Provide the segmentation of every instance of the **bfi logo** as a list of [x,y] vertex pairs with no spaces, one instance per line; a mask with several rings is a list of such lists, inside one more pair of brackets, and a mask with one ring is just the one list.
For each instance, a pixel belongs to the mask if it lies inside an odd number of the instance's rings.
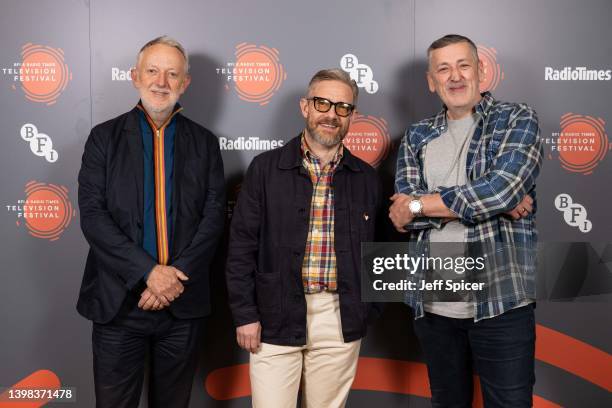
[[57,151],[53,149],[53,144],[51,138],[47,135],[43,133],[39,133],[36,126],[32,124],[24,124],[21,128],[20,133],[23,140],[29,143],[31,151],[37,156],[44,157],[49,163],[53,163],[57,161],[58,157]]
[[574,203],[570,195],[565,193],[561,193],[555,199],[555,206],[558,210],[563,212],[565,222],[572,227],[577,227],[581,232],[586,233],[590,232],[592,228],[592,222],[587,219],[587,212],[584,206],[578,203]]
[[373,71],[368,65],[359,63],[358,58],[352,54],[345,54],[340,61],[340,65],[343,70],[350,74],[351,79],[355,80],[359,88],[364,88],[367,93],[372,94],[376,93],[379,87],[378,83],[373,78]]

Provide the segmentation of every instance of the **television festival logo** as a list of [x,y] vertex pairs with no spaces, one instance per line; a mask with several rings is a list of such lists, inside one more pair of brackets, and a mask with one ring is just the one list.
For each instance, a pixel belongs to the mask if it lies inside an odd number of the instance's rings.
[[494,91],[502,80],[504,79],[504,73],[500,65],[497,60],[497,52],[494,48],[481,45],[477,45],[477,50],[480,61],[483,63],[484,77],[480,84],[480,92],[490,91]]
[[31,101],[48,105],[54,104],[62,93],[63,93],[72,77],[72,73],[64,60],[64,53],[62,49],[28,43],[22,47],[21,58],[21,62],[15,62],[11,68],[2,68],[3,75],[11,77],[13,82],[12,88],[16,91],[16,83],[19,83],[26,98]]
[[385,159],[390,149],[390,140],[387,123],[384,119],[371,116],[367,116],[355,114],[346,136],[343,141],[345,147],[349,149],[351,153],[371,165],[375,167],[379,165],[381,161]]
[[6,205],[6,208],[9,213],[13,213],[17,216],[16,225],[19,227],[25,226],[29,234],[37,238],[45,239],[52,241],[58,240],[62,234],[68,227],[76,214],[68,195],[68,190],[66,187],[57,185],[31,181],[25,185],[25,199],[18,200],[17,204],[13,205]]
[[248,102],[257,103],[262,106],[268,104],[274,95],[286,79],[287,75],[283,66],[280,62],[279,53],[277,49],[264,46],[258,46],[247,43],[242,43],[236,46],[235,61],[226,63],[225,67],[216,68],[217,74],[223,76],[226,81],[226,89],[229,89],[229,83],[233,83],[235,89],[240,99]]
[[594,170],[605,157],[612,148],[605,130],[605,123],[603,119],[590,116],[571,113],[566,113],[561,118],[560,126],[561,131],[552,133],[551,138],[544,138],[544,144],[550,145],[549,159],[553,159],[553,153],[558,156],[562,168],[570,172],[586,175],[592,174]]
[[374,76],[372,68],[365,64],[359,63],[358,58],[354,55],[349,53],[344,55],[340,60],[340,66],[345,72],[349,73],[351,78],[357,83],[358,87],[365,89],[366,93],[372,94],[376,93],[379,88],[378,82],[374,80]]
[[43,157],[50,163],[55,163],[58,159],[58,155],[57,151],[53,149],[53,143],[50,137],[46,134],[38,132],[37,126],[28,123],[23,125],[20,130],[21,139],[29,143],[30,150],[37,156]]
[[570,226],[578,228],[581,232],[586,233],[590,232],[592,228],[592,222],[587,219],[587,211],[583,205],[573,201],[572,197],[566,193],[561,193],[555,199],[554,204],[557,210],[563,212],[565,222]]

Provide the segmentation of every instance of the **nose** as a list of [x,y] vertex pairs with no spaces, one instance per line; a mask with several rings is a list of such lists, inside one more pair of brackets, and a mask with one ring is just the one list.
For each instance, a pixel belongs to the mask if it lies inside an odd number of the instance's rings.
[[167,79],[165,74],[163,73],[159,73],[156,78],[156,80],[155,82],[157,86],[161,88],[165,88],[167,84]]
[[338,116],[335,110],[335,106],[332,106],[328,111],[323,114],[330,119],[338,118]]
[[451,68],[451,74],[450,79],[453,81],[457,81],[461,79],[460,76],[460,72],[459,70],[455,68]]

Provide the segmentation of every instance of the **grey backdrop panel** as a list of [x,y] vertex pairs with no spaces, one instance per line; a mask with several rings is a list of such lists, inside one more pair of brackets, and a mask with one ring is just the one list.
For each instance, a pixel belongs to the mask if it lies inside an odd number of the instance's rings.
[[[612,30],[608,23],[612,5],[607,0],[477,1],[335,1],[315,0],[308,2],[187,0],[170,3],[163,1],[28,1],[5,3],[0,18],[0,68],[9,68],[20,59],[21,47],[28,42],[62,49],[73,78],[53,106],[28,101],[10,74],[0,77],[0,96],[5,143],[0,155],[3,204],[10,207],[25,197],[24,186],[31,180],[65,186],[72,204],[76,206],[76,179],[83,147],[92,126],[133,108],[138,96],[129,81],[113,80],[113,69],[125,72],[134,64],[137,51],[148,39],[166,33],[182,41],[191,55],[192,85],[182,99],[185,114],[224,138],[254,137],[287,141],[303,128],[297,104],[312,74],[320,68],[339,66],[341,57],[349,52],[371,67],[380,90],[373,95],[361,90],[359,112],[385,119],[394,149],[378,167],[387,193],[391,194],[397,144],[408,124],[437,112],[441,103],[426,89],[426,48],[433,39],[452,31],[468,35],[478,44],[494,49],[504,76],[493,92],[498,99],[529,103],[538,112],[544,138],[560,130],[561,115],[571,112],[612,121],[609,99],[612,81],[544,81],[544,67],[581,67],[612,70]],[[51,369],[64,385],[77,388],[77,407],[94,407],[90,336],[92,325],[74,311],[87,248],[79,229],[78,214],[57,241],[31,237],[23,226],[16,226],[16,213],[4,207],[1,235],[3,268],[0,289],[0,386],[9,386],[39,369]],[[611,159],[606,156],[589,176],[562,169],[558,157],[546,146],[546,158],[538,183],[538,225],[541,241],[610,241]],[[213,277],[214,313],[208,320],[191,407],[247,407],[251,401],[246,397],[223,401],[215,400],[204,387],[205,379],[219,369],[249,362],[247,354],[237,349],[227,306],[223,275],[225,244],[216,258]],[[236,46],[242,42],[275,48],[288,76],[266,106],[241,100],[233,87],[216,70],[235,60]],[[538,303],[537,323],[586,343],[609,355],[612,345],[609,324],[610,296],[572,302]],[[409,308],[391,304],[363,342],[361,357],[422,362],[421,353],[413,333]],[[535,395],[563,406],[611,406],[610,389],[548,363],[537,360]],[[428,407],[427,398],[399,393],[353,390],[348,400],[349,407],[388,406]],[[230,209],[248,163],[259,151],[223,150]],[[559,193],[567,193],[586,208],[594,228],[587,234],[566,224],[553,202]],[[20,127],[29,122],[51,137],[60,157],[54,164],[34,155],[19,135]],[[228,388],[236,379],[227,377]]]

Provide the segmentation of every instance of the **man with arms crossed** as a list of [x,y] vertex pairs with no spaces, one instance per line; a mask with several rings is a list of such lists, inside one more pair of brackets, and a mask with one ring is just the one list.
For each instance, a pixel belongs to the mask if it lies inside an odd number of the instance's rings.
[[[477,48],[470,39],[457,35],[448,35],[433,42],[428,50],[429,63],[427,77],[430,91],[436,93],[444,104],[444,109],[436,115],[412,125],[402,140],[397,162],[396,189],[389,215],[395,227],[401,232],[410,232],[410,237],[418,242],[459,242],[483,244],[484,248],[502,248],[507,254],[519,247],[534,249],[537,239],[534,214],[535,182],[542,160],[541,141],[536,113],[526,105],[495,101],[489,92],[479,93],[479,85],[483,78],[483,66],[477,55]],[[422,346],[427,365],[434,407],[472,407],[472,360],[479,375],[486,407],[531,407],[534,376],[535,325],[534,319],[535,264],[529,257],[523,258],[518,250],[518,265],[495,264],[495,255],[487,265],[485,282],[490,285],[487,298],[477,297],[474,302],[424,302],[422,292],[407,293],[407,303],[414,309],[416,334]]]
[[374,240],[376,214],[381,198],[380,182],[374,169],[353,155],[342,144],[353,116],[358,94],[356,83],[341,69],[320,70],[311,80],[305,97],[300,100],[301,113],[307,123],[304,131],[284,146],[256,157],[247,171],[232,221],[226,274],[229,297],[239,345],[250,352],[250,372],[253,406],[259,408],[283,408],[295,406],[301,382],[304,407],[344,407],[356,370],[361,338],[365,335],[369,305],[360,301],[360,243]]
[[209,131],[182,115],[178,100],[190,83],[187,54],[179,43],[167,37],[159,37],[146,44],[139,52],[136,66],[131,72],[133,84],[140,94],[140,101],[132,110],[93,128],[86,144],[79,176],[79,202],[82,230],[90,246],[77,307],[80,314],[93,321],[94,380],[97,407],[138,407],[144,375],[145,353],[150,350],[149,407],[187,407],[197,362],[196,358],[203,317],[209,313],[209,267],[224,225],[224,172],[217,138]]

